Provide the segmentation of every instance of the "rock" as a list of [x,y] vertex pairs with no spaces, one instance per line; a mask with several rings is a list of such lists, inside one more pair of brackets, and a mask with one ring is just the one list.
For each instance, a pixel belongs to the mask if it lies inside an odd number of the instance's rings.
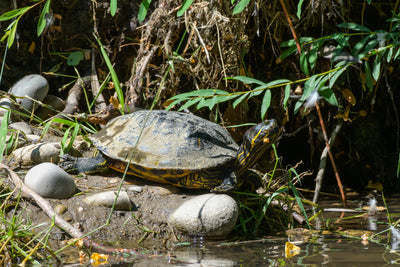
[[42,137],[34,134],[28,134],[27,136],[26,134],[27,141],[30,143],[37,143],[40,139]]
[[141,186],[140,186],[135,185],[131,186],[126,190],[130,191],[140,193],[144,190],[143,189]]
[[[86,197],[83,201],[89,205],[96,206],[112,207],[113,204],[117,194],[117,192],[109,191],[105,192],[99,193]],[[132,208],[132,204],[128,195],[126,191],[120,191],[119,194],[115,207],[115,209],[122,210],[129,210]]]
[[224,194],[205,194],[193,198],[185,202],[169,216],[170,223],[176,227],[179,231],[192,236],[204,236],[221,237],[225,236],[231,232],[235,225],[238,217],[238,208],[237,204],[233,198]]
[[[15,96],[23,97],[28,96],[33,99],[40,101],[43,101],[47,94],[49,89],[48,81],[40,75],[34,74],[32,75],[27,75],[21,79],[10,88],[9,92]],[[33,111],[39,106],[35,102],[30,99],[26,98],[17,98],[16,100],[18,104],[19,104],[25,109],[29,112]]]
[[11,153],[16,161],[20,162],[23,166],[30,166],[38,164],[44,162],[48,162],[59,163],[59,156],[61,148],[60,143],[36,143],[38,144],[33,144],[17,149]]
[[[48,94],[42,102],[47,105],[52,107],[54,110],[61,111],[65,108],[65,102],[60,98],[56,96]],[[57,114],[57,112],[53,110],[43,106],[42,107],[41,105],[35,113],[37,116],[43,120],[47,119]]]
[[26,135],[33,134],[33,133],[32,129],[28,123],[24,122],[20,121],[22,122],[16,122],[9,124],[9,128],[12,129],[19,130],[25,134]]
[[67,173],[55,164],[49,163],[42,163],[31,168],[28,172],[25,177],[25,184],[34,191],[41,196],[47,198],[51,198],[62,199],[71,197],[74,193],[76,188],[73,178]]
[[54,207],[54,211],[59,215],[61,215],[65,213],[67,211],[68,207],[62,204],[59,204]]
[[0,116],[4,116],[4,115],[8,110],[6,109],[12,109],[13,107],[13,105],[10,99],[6,98],[1,98],[0,101]]

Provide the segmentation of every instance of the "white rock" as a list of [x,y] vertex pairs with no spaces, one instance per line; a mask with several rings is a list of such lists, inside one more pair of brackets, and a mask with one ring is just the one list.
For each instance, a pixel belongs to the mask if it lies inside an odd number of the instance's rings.
[[25,177],[25,184],[35,192],[43,197],[47,198],[51,198],[62,199],[71,197],[74,193],[76,188],[73,178],[67,173],[55,164],[49,163],[42,163],[31,168],[28,172]]
[[235,226],[238,216],[238,205],[232,197],[224,194],[205,194],[193,198],[183,203],[169,218],[170,223],[176,227],[180,231],[186,234],[194,236],[211,236],[216,237],[228,235]]
[[[84,202],[88,204],[89,205],[95,206],[99,206],[112,207],[112,206],[117,195],[117,192],[111,191],[106,191],[89,196],[84,199]],[[132,204],[126,191],[120,191],[118,197],[117,201],[115,205],[115,209],[122,210],[129,210],[132,208]]]
[[144,190],[143,189],[141,186],[135,185],[130,186],[127,190],[130,191],[140,193]]
[[38,164],[44,162],[48,162],[59,163],[59,156],[61,148],[59,142],[53,143],[41,143],[33,144],[17,149],[11,153],[16,161],[20,162],[23,166],[30,166]]
[[[48,81],[40,75],[34,74],[32,75],[27,75],[21,79],[10,88],[9,92],[15,96],[23,97],[28,96],[33,99],[40,101],[43,101],[47,94],[49,89]],[[35,103],[31,100],[27,98],[17,98],[16,100],[18,104],[19,104],[25,109],[31,112],[36,109],[39,105]]]

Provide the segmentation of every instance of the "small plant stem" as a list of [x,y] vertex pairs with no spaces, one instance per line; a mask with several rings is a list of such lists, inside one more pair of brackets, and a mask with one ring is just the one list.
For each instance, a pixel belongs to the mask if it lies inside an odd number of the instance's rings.
[[316,108],[319,118],[320,123],[324,138],[326,146],[328,150],[328,154],[330,158],[331,162],[335,175],[340,192],[344,205],[347,206],[346,199],[340,177],[332,154],[329,143],[329,139],[328,139],[324,125],[324,124],[320,109],[318,102],[316,102]]
[[285,4],[283,0],[280,0],[280,3],[282,7],[284,13],[289,25],[291,31],[294,39],[296,43],[297,49],[300,56],[301,53],[301,47],[297,36],[292,23],[289,15],[286,8]]

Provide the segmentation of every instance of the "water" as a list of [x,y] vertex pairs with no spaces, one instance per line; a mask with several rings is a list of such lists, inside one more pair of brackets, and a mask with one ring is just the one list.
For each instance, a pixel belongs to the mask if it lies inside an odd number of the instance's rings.
[[[168,252],[159,252],[170,257],[138,259],[134,262],[134,266],[278,266],[282,265],[297,266],[378,266],[400,264],[400,252],[399,245],[392,241],[390,234],[386,210],[382,210],[368,216],[368,212],[359,211],[355,212],[322,212],[317,223],[313,223],[320,230],[312,230],[296,229],[277,236],[268,236],[261,239],[236,242],[223,242],[195,240],[189,245],[179,245]],[[389,211],[394,223],[399,216],[400,207],[398,199],[388,200]],[[289,241],[301,248],[297,255],[288,255],[284,245]],[[333,207],[342,205],[333,201],[326,201],[320,204],[324,207]],[[352,210],[362,206],[358,200],[350,203]],[[377,202],[378,208],[383,206],[382,200]],[[373,238],[368,241],[368,236]]]

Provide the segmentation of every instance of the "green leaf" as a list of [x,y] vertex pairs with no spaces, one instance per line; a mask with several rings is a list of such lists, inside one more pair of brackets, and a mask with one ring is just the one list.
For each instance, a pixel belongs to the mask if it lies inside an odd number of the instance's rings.
[[308,76],[310,76],[310,72],[309,67],[307,54],[303,52],[302,54],[301,52],[300,59],[300,67],[304,74]]
[[291,89],[291,85],[289,84],[288,83],[285,87],[284,100],[284,102],[283,100],[285,111],[287,108],[287,104],[290,94]]
[[368,28],[364,26],[354,23],[342,23],[336,26],[339,26],[337,27],[345,28],[357,31],[370,32],[372,31]]
[[259,80],[252,78],[244,76],[237,76],[230,78],[230,77],[227,79],[232,79],[240,81],[246,84],[252,84],[254,83],[259,85],[263,85],[267,84]]
[[7,134],[9,121],[11,113],[11,112],[12,111],[8,110],[3,117],[0,127],[0,162],[2,161],[7,144],[6,143]]
[[376,82],[377,81],[378,81],[380,76],[381,66],[381,62],[380,57],[377,56],[372,67],[372,76]]
[[293,47],[290,47],[281,53],[283,54],[280,55],[280,59],[284,59],[286,58],[297,51],[297,47],[295,46],[291,46]]
[[350,47],[348,42],[349,38],[350,37],[346,36],[342,33],[335,33],[334,35],[333,33],[332,39],[338,42],[338,44],[342,47]]
[[113,17],[116,13],[117,9],[117,2],[119,1],[115,0],[110,0],[110,12]]
[[232,105],[233,109],[235,109],[238,104],[242,102],[245,98],[249,96],[250,93],[248,92],[243,94],[237,99],[236,99]]
[[337,70],[334,72],[329,74],[330,81],[329,84],[329,88],[332,88],[336,82],[336,81],[347,68],[350,64],[348,64],[348,65],[342,68]]
[[179,108],[179,111],[181,111],[190,107],[196,104],[202,100],[202,98],[193,98],[195,99],[191,99],[187,100],[187,102]]
[[177,13],[177,17],[178,17],[182,16],[185,12],[192,4],[193,0],[184,0],[184,1]]
[[391,60],[393,56],[394,47],[390,47],[387,53],[386,60],[386,61],[388,64]]
[[371,71],[369,64],[366,60],[364,63],[365,76],[366,80],[366,84],[370,92],[372,92],[373,88],[373,82],[372,78]]
[[318,56],[318,51],[321,44],[322,43],[316,43],[313,47],[309,52],[307,55],[307,59],[309,64],[309,68],[312,70],[315,67]]
[[8,34],[9,34],[8,37],[7,41],[8,45],[8,49],[9,48],[13,45],[16,33],[17,27],[19,20],[20,19],[16,19],[12,24],[12,26]]
[[120,84],[119,79],[108,56],[99,38],[94,34],[94,36],[100,47],[100,50],[106,64],[110,72],[114,86],[116,92],[118,97],[119,102],[121,106],[121,113],[124,114],[125,107],[124,100],[124,95]]
[[325,100],[332,105],[337,106],[338,106],[338,103],[336,97],[334,93],[329,87],[325,86],[321,87],[320,87],[318,91],[321,96],[324,97]]
[[70,54],[68,58],[67,63],[70,66],[77,66],[80,62],[80,61],[84,59],[84,55],[83,51],[77,51],[70,53]]
[[305,0],[300,0],[298,3],[297,8],[297,12],[296,14],[299,19],[301,18],[301,8],[304,1]]
[[240,2],[236,4],[235,9],[234,7],[232,15],[235,15],[243,11],[245,7],[249,4],[250,0],[241,0]]
[[270,106],[271,100],[271,92],[270,90],[266,90],[262,101],[261,110],[261,117],[263,121],[265,116],[267,112],[267,111]]
[[141,3],[140,8],[139,6],[138,19],[139,23],[141,23],[143,22],[145,18],[151,2],[151,0],[143,0]]
[[187,99],[191,97],[203,97],[207,96],[210,97],[216,95],[225,95],[223,94],[229,95],[229,93],[225,91],[216,89],[200,89],[202,90],[197,90],[189,92],[176,95],[170,98],[170,100],[179,99]]
[[45,6],[44,6],[40,16],[39,19],[37,27],[37,36],[40,36],[44,30],[46,26],[47,22],[46,18],[45,18],[47,13],[48,15],[50,12],[50,4],[51,0],[47,0]]
[[397,48],[397,50],[394,56],[393,55],[393,60],[397,60],[397,59],[400,55],[400,48]]
[[357,43],[354,46],[352,50],[352,54],[356,56],[358,55],[361,50],[365,45],[367,42],[373,35],[368,35],[366,36]]
[[30,6],[26,7],[24,7],[17,9],[15,9],[5,13],[0,16],[0,22],[3,21],[9,20],[14,18],[24,13],[32,7]]

